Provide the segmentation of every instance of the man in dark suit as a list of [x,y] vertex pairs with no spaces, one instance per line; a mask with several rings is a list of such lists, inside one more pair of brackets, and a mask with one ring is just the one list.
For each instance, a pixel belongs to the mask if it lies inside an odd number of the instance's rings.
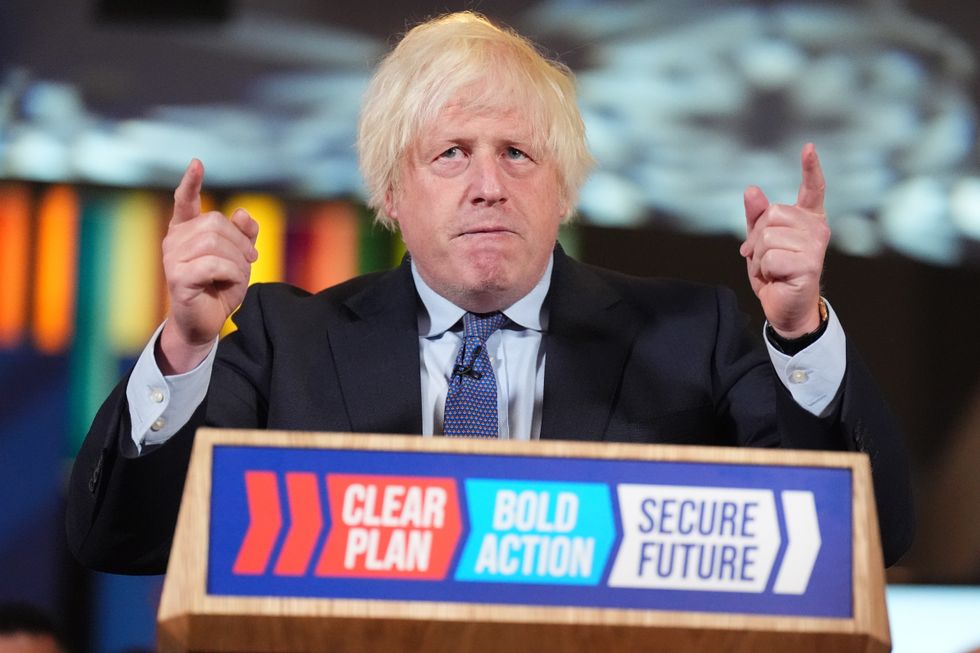
[[[399,229],[410,253],[399,269],[358,278],[313,296],[285,285],[256,286],[245,295],[259,226],[241,209],[227,218],[199,211],[203,166],[193,160],[175,193],[174,216],[164,244],[164,262],[172,311],[131,373],[102,406],[75,464],[69,497],[68,542],[81,561],[101,570],[157,574],[165,569],[194,429],[202,424],[235,427],[403,433],[524,439],[551,438],[864,450],[871,454],[886,560],[893,563],[908,547],[912,531],[907,461],[895,423],[818,289],[829,234],[823,208],[824,178],[812,144],[802,150],[802,182],[796,205],[772,205],[755,186],[745,192],[747,237],[740,250],[766,317],[768,354],[746,330],[730,291],[683,283],[633,278],[575,263],[556,246],[558,226],[572,214],[576,194],[591,165],[569,71],[542,58],[527,40],[466,12],[436,19],[412,29],[380,66],[368,90],[359,127],[359,151],[370,203],[382,223]],[[220,327],[240,302],[236,332],[215,346]]]

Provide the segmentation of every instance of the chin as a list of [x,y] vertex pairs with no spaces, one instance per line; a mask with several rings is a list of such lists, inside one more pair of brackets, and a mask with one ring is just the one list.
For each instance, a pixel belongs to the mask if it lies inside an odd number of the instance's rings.
[[530,289],[523,286],[512,270],[500,267],[492,268],[470,266],[450,282],[446,288],[446,297],[465,310],[482,313],[500,310],[507,307],[526,293]]
[[477,271],[470,269],[468,274],[460,278],[459,288],[463,292],[470,294],[505,293],[511,289],[514,285],[512,281],[506,273],[502,270],[482,270],[483,274],[473,274]]
[[505,290],[513,285],[519,278],[522,261],[512,255],[508,255],[498,251],[488,251],[474,252],[464,264],[466,268],[460,279],[465,279],[466,285],[474,289],[497,290]]
[[540,273],[531,262],[531,253],[508,247],[482,245],[477,248],[458,250],[442,269],[441,282],[433,288],[462,308],[476,312],[489,312],[506,308],[531,290],[538,281]]

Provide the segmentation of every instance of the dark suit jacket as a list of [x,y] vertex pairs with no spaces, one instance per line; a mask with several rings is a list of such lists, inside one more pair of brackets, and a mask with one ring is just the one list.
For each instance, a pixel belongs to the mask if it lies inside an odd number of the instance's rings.
[[[549,326],[543,340],[546,356],[541,438],[856,450],[866,451],[871,457],[886,562],[891,564],[908,548],[912,535],[911,498],[907,459],[899,432],[863,364],[849,346],[846,377],[833,416],[819,420],[800,408],[776,377],[758,335],[748,333],[731,291],[688,283],[631,277],[577,263],[558,251],[548,298]],[[67,526],[70,547],[81,562],[96,569],[126,573],[161,573],[165,570],[194,432],[200,426],[418,434],[421,430],[421,400],[417,320],[419,301],[407,261],[399,269],[363,276],[313,295],[283,284],[253,285],[235,319],[239,329],[220,343],[208,395],[187,426],[165,444],[134,457],[124,379],[101,408],[77,458],[70,485]]]

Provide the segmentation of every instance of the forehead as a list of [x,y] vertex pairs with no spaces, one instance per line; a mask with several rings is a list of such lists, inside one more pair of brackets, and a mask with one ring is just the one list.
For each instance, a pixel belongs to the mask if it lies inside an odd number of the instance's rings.
[[520,132],[526,137],[534,131],[531,118],[527,111],[512,105],[502,104],[490,106],[463,101],[455,101],[444,106],[422,130],[420,136],[424,139],[428,135],[447,135],[456,131],[487,130],[512,133]]
[[524,106],[507,99],[458,97],[442,106],[429,120],[422,123],[408,149],[416,151],[439,147],[458,141],[477,142],[481,141],[499,144],[514,144],[543,154],[545,137],[533,113]]

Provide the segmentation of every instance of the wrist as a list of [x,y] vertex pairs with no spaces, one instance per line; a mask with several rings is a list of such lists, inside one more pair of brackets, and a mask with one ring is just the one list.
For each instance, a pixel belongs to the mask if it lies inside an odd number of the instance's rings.
[[182,336],[171,320],[167,320],[154,348],[155,359],[160,370],[165,376],[170,376],[189,372],[199,365],[208,355],[214,345],[214,338],[199,342],[192,342]]
[[815,328],[797,335],[781,333],[770,324],[766,324],[765,332],[768,340],[778,351],[790,355],[795,355],[818,340],[826,330],[829,319],[829,313],[824,299],[820,297],[818,301],[818,322]]

